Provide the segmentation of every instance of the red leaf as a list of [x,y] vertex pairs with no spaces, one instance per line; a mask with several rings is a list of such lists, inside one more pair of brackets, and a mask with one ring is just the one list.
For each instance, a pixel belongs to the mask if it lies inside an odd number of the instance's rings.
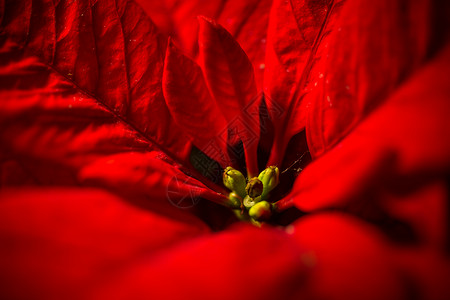
[[274,121],[275,131],[275,137],[274,144],[269,161],[269,165],[280,164],[287,145],[292,136],[304,129],[306,125],[308,103],[303,100],[305,81],[309,74],[322,29],[329,16],[330,0],[315,1],[305,0],[292,2],[281,0],[275,0],[272,7],[267,40],[267,47],[264,80],[264,90],[267,95],[266,102],[269,114]]
[[441,49],[448,39],[448,20],[449,6],[439,1],[421,1],[404,3],[400,1],[380,1],[372,2],[352,0],[344,3],[335,2],[329,13],[329,17],[323,30],[307,82],[304,101],[311,105],[308,115],[307,133],[311,153],[317,157],[333,147],[375,109],[393,92]]
[[[75,184],[81,182],[88,185],[104,186],[126,195],[146,195],[167,205],[167,194],[170,189],[177,191],[177,195],[171,195],[172,201],[194,191],[197,196],[202,196],[215,201],[224,201],[218,195],[195,180],[187,180],[185,175],[171,165],[162,161],[164,155],[158,154],[162,158],[158,158],[153,154],[138,153],[152,151],[152,146],[130,127],[118,122],[116,116],[98,104],[97,100],[79,92],[75,86],[47,67],[41,65],[32,58],[9,65],[6,77],[18,88],[0,91],[2,98],[0,105],[0,125],[8,130],[1,131],[2,150],[7,157],[11,157],[26,165],[26,169],[40,184]],[[170,188],[176,178],[185,185],[180,187]],[[120,159],[121,165],[115,164]]]
[[245,151],[245,155],[249,177],[253,177],[258,174],[257,157],[257,149],[259,137],[259,99],[257,93],[252,65],[245,53],[234,39],[224,28],[210,20],[200,17],[200,31],[199,36],[200,62],[205,74],[208,86],[212,93],[222,113],[225,117],[228,123],[228,127],[239,136],[243,143]]
[[[446,209],[448,194],[446,190],[447,175],[450,167],[450,141],[442,138],[450,131],[448,119],[450,112],[450,104],[448,100],[450,89],[446,77],[447,71],[450,67],[450,46],[447,46],[438,57],[409,80],[405,84],[334,148],[306,168],[300,175],[293,188],[293,192],[280,203],[287,206],[290,198],[300,210],[311,212],[327,209],[341,209],[357,215],[363,219],[379,224],[393,240],[397,231],[401,230],[401,236],[426,246],[437,253],[444,251],[445,247]],[[404,223],[406,231],[389,224],[386,219]],[[396,120],[391,123],[386,120]]]
[[[122,122],[128,125],[135,134],[162,149],[173,158],[183,162],[188,159],[190,144],[171,118],[164,101],[161,88],[162,61],[164,45],[160,44],[158,35],[153,24],[138,6],[132,2],[124,1],[100,1],[93,3],[89,1],[60,1],[56,5],[51,1],[37,1],[31,5],[31,1],[6,1],[3,26],[5,36],[24,49],[24,59],[29,56],[37,56],[41,62],[76,86],[75,90],[91,98],[109,110],[116,122]],[[21,90],[33,89],[25,86]]]
[[179,52],[170,40],[169,42],[166,55],[163,78],[163,89],[166,102],[173,117],[176,123],[186,131],[194,140],[195,145],[206,154],[221,164],[224,168],[230,165],[230,160],[227,153],[228,125],[214,100],[209,93],[200,67],[194,62]]
[[[121,273],[117,272],[111,274],[91,299],[108,299],[141,298],[162,299],[243,299],[299,299],[301,295],[305,295],[307,279],[310,270],[300,258],[302,252],[291,239],[281,231],[256,229],[244,224],[240,226],[207,238],[194,240],[157,256],[142,258]],[[249,249],[259,249],[248,256]],[[250,285],[244,284],[244,278],[251,281]]]
[[305,217],[297,221],[290,229],[295,239],[304,250],[302,257],[312,269],[309,279],[308,288],[317,299],[374,299],[401,299],[405,297],[401,279],[396,272],[392,259],[389,245],[380,233],[373,227],[350,216],[337,213],[324,213]]
[[0,274],[2,297],[12,299],[38,298],[43,299],[83,299],[90,291],[112,273],[120,272],[134,261],[153,255],[165,249],[171,248],[177,243],[209,232],[205,225],[187,213],[175,208],[169,218],[129,204],[123,199],[100,190],[76,188],[28,188],[24,190],[8,189],[0,191]]
[[450,89],[446,79],[447,71],[450,67],[450,46],[447,46],[437,58],[408,81],[368,118],[358,126],[341,143],[303,171],[294,187],[297,205],[302,209],[308,210],[319,209],[326,207],[341,207],[347,205],[349,201],[371,190],[376,190],[389,179],[400,184],[402,180],[411,179],[407,176],[427,176],[427,174],[443,174],[450,166],[450,142],[443,138],[450,130],[448,119],[450,112],[450,104],[448,100]]
[[199,15],[204,15],[215,19],[221,12],[226,1],[222,0],[210,0],[206,2],[202,0],[181,1],[177,0],[164,0],[160,1],[136,0],[144,8],[147,13],[163,32],[174,40],[186,53],[192,57],[196,57],[198,50],[198,23],[196,17]]
[[269,12],[272,4],[272,0],[249,0],[245,1],[235,0],[230,0],[225,2],[220,15],[214,16],[207,16],[211,18],[215,18],[235,39],[246,53],[253,65],[255,74],[255,79],[258,89],[261,90],[265,65],[266,40],[267,28],[269,21]]
[[269,14],[267,13],[273,0],[249,0],[245,1],[235,0],[211,0],[207,2],[200,0],[183,1],[171,0],[158,1],[138,0],[137,1],[162,31],[173,39],[185,51],[192,57],[196,57],[198,50],[198,24],[196,17],[200,15],[216,20],[227,29],[243,48],[254,65],[257,86],[261,88],[262,80],[262,74],[264,70],[265,42]]
[[[138,134],[117,119],[115,115],[100,105],[97,100],[83,93],[69,81],[50,68],[41,64],[34,58],[24,58],[20,50],[13,46],[6,54],[10,60],[8,65],[1,69],[2,76],[0,112],[2,152],[27,164],[47,164],[47,168],[41,168],[36,165],[37,175],[41,182],[64,181],[62,177],[54,177],[51,170],[63,167],[75,172],[71,178],[67,178],[67,182],[73,182],[77,169],[101,156],[119,152],[131,151],[144,151],[152,148],[149,144],[140,138]],[[1,49],[7,51],[8,44]]]
[[[25,165],[37,183],[68,184],[79,182],[78,174],[83,168],[114,153],[143,152],[153,150],[155,145],[164,150],[172,157],[184,162],[189,161],[190,142],[173,121],[166,106],[161,89],[162,60],[158,37],[153,25],[137,6],[130,2],[104,2],[93,4],[61,1],[54,7],[52,2],[40,2],[34,5],[30,23],[17,23],[13,20],[25,18],[31,14],[16,2],[8,2],[6,6],[2,50],[2,55],[5,59],[1,70],[2,82],[0,86],[2,97],[1,126],[9,129],[1,131],[2,151],[8,160],[13,160]],[[55,38],[45,38],[43,27],[56,26]],[[146,173],[148,180],[158,171],[158,167]],[[31,29],[27,38],[28,25],[43,29],[36,31]],[[170,165],[160,161],[152,166],[159,164],[171,169]],[[105,186],[112,186],[113,178],[104,177],[112,180]],[[217,200],[217,195],[208,191]]]
[[155,202],[164,198],[163,204],[168,204],[168,200],[173,205],[179,208],[190,208],[197,204],[200,197],[208,199],[222,204],[228,200],[226,197],[213,191],[195,179],[188,176],[166,163],[162,163],[159,157],[162,154],[157,152],[145,153],[128,152],[110,155],[96,160],[90,164],[85,166],[80,172],[78,178],[83,184],[101,186],[107,187],[110,190],[115,191],[121,195],[130,198],[143,196]]
[[[268,104],[277,133],[270,163],[279,163],[291,136],[306,127],[309,146],[317,160],[303,170],[290,195],[278,204],[286,206],[291,203],[307,213],[285,230],[265,224],[259,229],[242,224],[211,236],[203,235],[210,231],[196,217],[174,207],[198,196],[221,202],[227,199],[181,171],[171,158],[186,164],[195,144],[226,166],[230,163],[226,155],[231,112],[242,107],[223,108],[224,117],[214,98],[225,103],[247,103],[248,91],[234,87],[253,86],[251,60],[260,71],[267,17],[265,10],[270,0],[196,1],[163,0],[177,29],[166,31],[180,33],[185,44],[192,46],[197,32],[193,13],[204,10],[231,32],[205,22],[202,30],[206,83],[198,66],[169,45],[164,67],[163,57],[166,46],[143,11],[131,1],[119,0],[0,0],[0,168],[2,186],[29,185],[0,191],[0,276],[2,296],[13,298],[41,297],[47,299],[87,298],[98,299],[130,298],[263,299],[336,299],[445,298],[448,288],[448,177],[450,165],[448,133],[450,48],[446,48],[436,60],[432,60],[448,40],[448,5],[438,1],[308,1],[277,2],[272,11],[266,83],[275,101]],[[224,215],[211,213],[216,207],[201,206],[198,211],[214,223]],[[407,241],[391,238],[397,228],[384,222],[399,222],[402,236],[413,237]],[[30,185],[74,185],[78,188],[38,189]],[[82,186],[99,186],[125,197],[120,197]],[[277,100],[286,114],[277,119]],[[329,209],[342,211],[331,214],[318,212]],[[149,7],[164,5],[150,0]],[[230,38],[238,38],[242,49]],[[196,47],[188,47],[193,58]],[[246,57],[241,49],[253,51]],[[225,62],[229,54],[234,63]],[[283,71],[292,67],[293,75]],[[239,77],[238,84],[228,84]],[[155,149],[165,150],[169,157]]]

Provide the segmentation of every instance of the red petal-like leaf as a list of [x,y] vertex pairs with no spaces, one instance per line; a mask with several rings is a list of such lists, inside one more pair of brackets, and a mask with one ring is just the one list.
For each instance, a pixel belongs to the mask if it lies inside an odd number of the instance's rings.
[[317,46],[320,41],[319,36],[328,16],[330,5],[329,0],[315,1],[306,0],[293,2],[282,0],[275,0],[272,7],[267,39],[267,46],[264,79],[264,90],[267,96],[266,101],[268,111],[275,125],[275,139],[268,165],[280,164],[286,147],[291,137],[305,128],[308,103],[302,100],[305,81],[309,74]]
[[[100,185],[117,190],[123,194],[131,194],[146,195],[168,205],[167,192],[173,189],[178,191],[178,195],[171,195],[173,201],[195,190],[195,195],[215,199],[219,197],[194,179],[186,180],[185,175],[171,165],[157,158],[152,150],[152,144],[145,140],[131,127],[118,120],[117,116],[99,104],[96,99],[80,92],[76,86],[53,70],[35,61],[35,58],[22,59],[21,51],[11,45],[11,51],[7,53],[11,60],[13,50],[18,59],[0,70],[4,85],[0,91],[0,124],[3,129],[0,133],[2,155],[11,161],[24,165],[26,173],[32,174],[35,183],[46,184],[77,184],[81,182],[90,185]],[[172,188],[171,184],[181,181],[184,185],[178,188]]]
[[27,299],[31,298],[48,299],[85,299],[92,289],[112,273],[120,272],[133,262],[172,247],[177,243],[209,232],[208,228],[196,218],[176,208],[169,218],[129,204],[125,200],[104,191],[88,188],[29,188],[27,189],[8,189],[0,191],[0,274],[2,298],[13,299]]
[[297,203],[300,208],[308,210],[330,207],[341,207],[348,204],[348,201],[369,190],[387,184],[387,180],[400,183],[409,176],[417,175],[419,178],[428,174],[441,174],[450,167],[450,141],[444,138],[450,130],[448,119],[450,112],[450,103],[448,99],[450,91],[446,76],[447,71],[450,67],[450,47],[448,46],[436,59],[407,82],[378,109],[362,123],[337,146],[307,168],[302,172],[294,187]]
[[198,0],[183,1],[177,0],[162,0],[158,1],[140,0],[136,0],[145,10],[147,13],[162,31],[173,39],[186,53],[192,57],[196,57],[198,50],[198,23],[196,19],[198,15],[204,15],[215,19],[221,12],[225,4],[226,0],[208,0],[210,1]]
[[450,10],[449,4],[438,1],[428,1],[406,2],[385,0],[373,2],[350,0],[343,5],[340,1],[334,3],[320,38],[320,43],[316,52],[307,83],[305,96],[303,100],[311,105],[308,118],[307,132],[311,153],[317,157],[334,146],[377,107],[397,88],[434,55],[448,41],[449,16]]
[[[282,232],[269,229],[261,230],[242,224],[241,226],[207,238],[194,240],[157,256],[147,257],[137,260],[127,269],[122,272],[112,272],[104,283],[92,297],[94,299],[142,298],[142,294],[151,299],[178,299],[182,298],[193,299],[260,299],[264,300],[275,299],[300,299],[307,294],[308,275],[311,270],[307,267],[301,257],[302,252],[295,242]],[[248,249],[259,249],[248,256]],[[245,284],[247,279],[252,281],[250,285]],[[237,281],[242,284],[233,284]]]
[[82,183],[90,185],[103,186],[120,194],[129,198],[140,196],[145,196],[151,199],[167,199],[175,206],[179,208],[190,208],[197,204],[200,197],[223,204],[227,202],[227,198],[207,188],[201,183],[193,178],[188,176],[166,163],[162,163],[159,157],[161,154],[157,152],[146,153],[126,152],[103,157],[84,167],[80,172],[78,178]]
[[[280,202],[287,204],[291,198],[296,206],[305,211],[313,211],[336,208],[348,211],[377,224],[386,230],[387,234],[395,237],[396,231],[401,230],[402,236],[406,235],[409,240],[426,244],[440,252],[445,248],[446,209],[448,194],[446,190],[450,165],[450,141],[444,138],[450,130],[448,119],[450,112],[450,89],[446,75],[450,65],[450,46],[447,46],[436,59],[407,82],[334,148],[306,168],[300,175],[294,186],[292,194]],[[389,219],[403,225],[399,228]]]
[[255,67],[255,74],[257,86],[261,87],[264,68],[267,26],[269,17],[269,12],[272,0],[249,0],[245,1],[237,0],[211,0],[206,2],[203,0],[195,0],[185,1],[171,0],[159,1],[137,0],[137,1],[162,31],[173,38],[181,47],[185,51],[192,57],[196,57],[198,49],[198,24],[196,17],[200,15],[216,20],[230,32],[243,48]]
[[259,90],[261,89],[265,64],[266,40],[267,28],[269,21],[269,12],[272,4],[272,0],[250,0],[246,1],[235,0],[225,1],[223,8],[219,16],[214,17],[239,43],[253,64],[255,75],[256,83]]
[[221,111],[228,122],[228,126],[233,133],[237,134],[239,138],[243,141],[247,166],[247,171],[250,177],[255,177],[258,173],[257,158],[257,151],[259,136],[259,103],[254,76],[253,67],[245,53],[234,39],[224,28],[210,20],[200,17],[199,46],[199,58],[206,77],[208,86],[212,93]]
[[220,163],[223,168],[231,164],[227,151],[228,127],[227,123],[217,105],[210,94],[204,79],[201,69],[196,63],[185,56],[177,50],[171,41],[169,42],[166,54],[163,78],[163,90],[167,105],[176,123],[186,131],[194,140],[195,145],[206,154]]
[[57,1],[42,1],[5,1],[5,8],[2,26],[4,36],[23,48],[26,56],[37,56],[42,63],[48,66],[77,86],[81,92],[95,99],[114,114],[117,122],[123,122],[131,126],[134,131],[166,152],[173,158],[183,162],[189,158],[190,144],[172,120],[163,98],[161,84],[164,45],[159,42],[159,38],[154,26],[150,20],[137,5],[129,1]]
[[[95,99],[83,93],[71,82],[52,69],[36,61],[34,57],[27,58],[23,56],[21,50],[10,44],[6,44],[1,48],[10,63],[0,69],[2,79],[1,90],[0,112],[2,151],[8,157],[21,161],[29,167],[31,172],[35,169],[41,183],[49,182],[74,183],[77,169],[99,157],[113,153],[130,151],[146,151],[151,150],[151,145],[140,137],[133,129],[118,120],[114,114],[105,108]],[[53,176],[52,170],[59,171],[66,169],[71,177],[63,176]]]
[[392,259],[389,245],[380,232],[373,227],[350,216],[338,213],[328,214],[323,213],[317,215],[304,217],[296,222],[290,229],[294,237],[305,251],[302,257],[312,268],[308,287],[313,295],[319,299],[331,299],[335,300],[358,299],[376,300],[381,299],[404,299],[405,295],[400,274],[395,272],[395,266]]
[[[137,6],[131,3],[110,6],[106,1],[92,7],[92,11],[97,22],[110,22],[104,19],[112,18],[110,27],[90,24],[91,18],[84,18],[85,14],[91,15],[91,6],[84,7],[82,2],[59,2],[55,9],[50,2],[36,2],[30,23],[40,26],[56,25],[56,40],[42,38],[43,34],[31,29],[25,45],[16,44],[21,41],[20,25],[8,19],[8,13],[27,16],[26,12],[17,11],[14,3],[6,3],[5,24],[0,54],[2,58],[0,88],[1,160],[9,164],[2,176],[9,174],[28,173],[23,182],[32,182],[36,184],[80,184],[86,168],[104,176],[94,184],[120,189],[134,184],[132,180],[146,181],[147,185],[139,184],[137,194],[145,194],[161,200],[166,206],[170,206],[166,194],[174,177],[185,175],[160,159],[143,160],[141,168],[146,172],[132,175],[140,157],[136,153],[153,151],[156,146],[165,150],[170,148],[169,155],[184,160],[189,159],[190,143],[173,122],[163,99],[160,76],[162,64],[154,27]],[[100,161],[110,161],[111,155],[118,154],[128,159],[129,167],[122,166],[125,173],[116,172],[102,173]],[[186,193],[192,188],[201,196],[222,201],[219,196],[192,179],[179,189]],[[128,176],[128,181],[115,185],[122,176]],[[103,62],[97,61],[96,52],[101,54]],[[105,39],[105,34],[114,43],[110,46]],[[34,20],[35,16],[44,14],[45,18]],[[121,16],[123,23],[116,20],[117,13]],[[13,181],[5,184],[22,184],[17,180]],[[69,12],[79,12],[79,18]],[[112,61],[106,64],[105,57]],[[69,17],[76,18],[67,23]],[[182,192],[176,197],[183,198]]]

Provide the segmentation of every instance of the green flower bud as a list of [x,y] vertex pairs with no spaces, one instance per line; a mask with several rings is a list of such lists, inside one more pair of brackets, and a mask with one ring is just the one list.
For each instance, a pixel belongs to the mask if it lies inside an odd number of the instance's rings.
[[270,218],[271,214],[271,205],[269,202],[265,201],[261,201],[252,206],[249,211],[249,216],[255,220],[259,221],[262,220],[266,220]]
[[243,199],[236,193],[235,192],[231,192],[228,197],[230,201],[231,207],[236,209],[241,208],[242,203]]
[[246,182],[245,178],[243,174],[237,170],[236,170],[231,167],[227,167],[224,171],[223,176],[223,182],[226,187],[232,191],[236,192],[241,198],[245,198],[246,194],[245,190]]
[[263,191],[263,182],[260,182],[262,181],[255,177],[253,178],[251,178],[245,188],[246,193],[252,198],[255,198],[261,195]]
[[258,178],[263,184],[264,188],[261,195],[261,196],[264,201],[267,197],[270,191],[271,191],[278,185],[279,181],[279,169],[275,166],[270,166],[264,170],[259,174]]
[[253,198],[251,198],[251,197],[247,195],[244,199],[243,201],[243,205],[247,208],[250,208],[261,200],[261,197]]

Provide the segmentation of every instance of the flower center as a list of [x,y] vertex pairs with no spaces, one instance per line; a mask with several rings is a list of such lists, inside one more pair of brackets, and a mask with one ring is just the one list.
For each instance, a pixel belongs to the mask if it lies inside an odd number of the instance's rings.
[[257,225],[262,221],[268,220],[272,214],[272,204],[268,201],[270,197],[270,192],[279,184],[279,169],[275,166],[270,166],[264,170],[256,177],[246,179],[241,172],[228,166],[224,171],[223,176],[223,183],[231,191],[229,195],[230,205],[235,211],[236,215],[241,219],[248,220]]

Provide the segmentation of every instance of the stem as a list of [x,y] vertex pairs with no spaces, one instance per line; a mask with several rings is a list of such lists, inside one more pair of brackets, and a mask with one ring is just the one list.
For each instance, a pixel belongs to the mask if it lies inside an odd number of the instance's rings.
[[282,212],[294,206],[293,196],[288,198],[285,198],[278,201],[272,204],[272,207],[273,211],[277,213]]
[[207,189],[205,189],[205,192],[202,196],[206,197],[204,198],[211,201],[217,204],[224,206],[228,208],[232,208],[233,206],[232,202],[228,199],[228,197],[220,193],[217,193],[211,190]]

